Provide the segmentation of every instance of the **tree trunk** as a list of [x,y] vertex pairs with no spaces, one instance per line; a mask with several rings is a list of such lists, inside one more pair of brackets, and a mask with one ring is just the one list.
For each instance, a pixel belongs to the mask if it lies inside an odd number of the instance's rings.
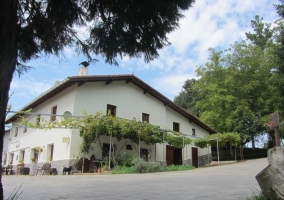
[[282,147],[275,147],[268,150],[268,159],[269,165],[264,169],[256,175],[256,179],[263,193],[267,198],[272,199],[284,199],[284,148]]
[[[10,85],[16,65],[17,61],[17,12],[18,0],[0,0],[0,60],[0,103],[0,132],[1,136],[0,141],[0,150],[1,148],[0,156],[0,160],[2,163],[3,145],[3,138],[5,134],[5,127],[6,111],[8,100]],[[3,191],[2,176],[2,172],[0,175],[0,198],[3,199],[4,197]]]
[[252,149],[255,150],[255,141],[254,134],[251,134],[251,139],[252,145]]

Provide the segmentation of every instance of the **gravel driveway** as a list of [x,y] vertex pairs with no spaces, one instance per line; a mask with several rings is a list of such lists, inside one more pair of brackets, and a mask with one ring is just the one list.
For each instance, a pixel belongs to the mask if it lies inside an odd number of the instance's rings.
[[141,174],[119,175],[73,175],[65,176],[61,175],[53,176],[46,175],[42,176],[6,175],[2,176],[4,188],[5,199],[10,195],[15,187],[19,187],[22,183],[21,189],[23,192],[20,199],[37,200],[43,199],[50,200],[70,199],[74,200],[81,199],[83,200],[87,199],[106,200],[112,199],[121,200],[140,200],[157,199],[170,200],[174,199],[179,200],[187,200],[191,199],[206,200],[213,200],[243,199],[252,194],[252,191],[259,192],[260,189],[255,179],[255,175],[268,165],[267,159],[260,159],[250,160],[233,164],[202,168],[187,171]]

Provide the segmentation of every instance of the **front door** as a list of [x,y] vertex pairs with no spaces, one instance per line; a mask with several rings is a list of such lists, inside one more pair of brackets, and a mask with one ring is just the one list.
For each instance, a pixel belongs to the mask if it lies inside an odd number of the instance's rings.
[[198,168],[198,148],[192,147],[192,165],[197,168]]
[[170,146],[166,146],[166,157],[167,165],[173,165],[171,164],[178,165],[182,165],[182,149],[175,149],[174,147]]

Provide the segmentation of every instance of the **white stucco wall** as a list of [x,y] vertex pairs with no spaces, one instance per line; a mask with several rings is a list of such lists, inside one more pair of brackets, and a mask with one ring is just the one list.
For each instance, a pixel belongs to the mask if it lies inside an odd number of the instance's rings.
[[[8,157],[9,145],[10,141],[9,143],[10,139],[9,141],[10,135],[10,130],[6,130],[8,131],[5,131],[5,134],[3,138],[3,145],[2,160],[2,166],[7,165],[8,163],[7,159]],[[6,157],[6,162],[4,162],[5,160]]]
[[142,117],[142,113],[150,114],[150,123],[155,124],[165,124],[166,116],[166,111],[163,103],[154,98],[148,94],[144,94],[142,90],[136,86],[131,83],[126,84],[125,81],[116,81],[107,85],[103,82],[91,83],[87,83],[80,86],[76,91],[74,111],[77,115],[82,115],[82,111],[85,110],[90,114],[99,111],[106,113],[108,103],[117,107],[116,114],[118,117],[131,119],[134,117],[141,119]]
[[[160,101],[150,95],[131,83],[127,83],[124,81],[116,81],[107,85],[103,82],[86,83],[79,86],[76,84],[70,87],[56,95],[32,110],[33,113],[42,113],[47,114],[51,113],[52,107],[57,106],[57,114],[62,116],[65,111],[70,111],[73,116],[82,116],[84,109],[89,114],[93,114],[99,111],[106,113],[107,103],[116,106],[116,116],[131,119],[134,117],[141,119],[142,113],[146,113],[150,115],[149,119],[150,123],[158,125],[162,128],[168,128],[172,130],[174,121],[180,124],[180,132],[187,135],[192,138],[191,135],[192,127],[196,132],[196,137],[204,137],[209,133],[194,123],[189,123],[188,119],[165,105]],[[25,163],[31,163],[31,158],[33,154],[33,149],[38,146],[43,147],[43,152],[39,153],[39,157],[38,162],[46,162],[50,156],[50,145],[54,145],[53,160],[63,160],[72,158],[79,155],[79,145],[82,140],[79,135],[79,130],[73,129],[55,128],[51,130],[41,130],[28,128],[27,132],[23,134],[23,127],[19,127],[17,137],[12,136],[9,152],[14,154],[13,164],[17,163],[20,157],[20,152],[25,150]],[[148,146],[141,142],[141,148],[151,149],[151,161],[164,161],[166,158],[166,144],[157,144]],[[124,140],[118,141],[113,138],[113,142],[120,153],[127,152],[138,155],[138,144],[132,144],[129,140]],[[97,159],[102,159],[102,150],[98,141],[94,146],[94,151],[90,152],[89,155],[83,155],[89,158],[93,153]],[[191,149],[192,145],[188,145],[182,150],[183,154],[183,160],[191,159]],[[101,144],[105,143],[109,145],[109,137],[103,135],[100,140]],[[208,148],[203,149],[198,149],[198,156],[208,154]],[[126,150],[125,143],[133,145],[133,150]],[[48,121],[50,120],[50,116],[45,116],[41,115],[41,117]],[[70,138],[70,143],[63,142],[63,138]],[[36,123],[36,115],[29,120]],[[56,118],[60,121],[60,116]]]
[[[54,145],[53,154],[53,160],[69,159],[70,155],[70,143],[63,143],[62,140],[63,137],[71,137],[71,130],[62,128],[56,128],[49,130],[44,130],[28,128],[26,132],[24,132],[24,127],[18,127],[18,134],[15,138],[15,127],[20,125],[15,125],[11,130],[11,140],[9,150],[9,152],[14,154],[13,164],[18,164],[20,159],[20,152],[25,150],[24,163],[32,163],[31,159],[34,154],[34,148],[39,146],[44,150],[38,154],[38,162],[46,162],[50,157],[50,150],[49,145]],[[45,114],[51,114],[52,107],[57,106],[57,114],[62,115],[66,111],[73,112],[74,102],[74,87],[70,87],[65,90],[54,97],[48,100],[39,106],[31,110],[30,113]],[[30,120],[30,122],[35,123],[37,115],[31,114],[26,114],[25,118]],[[40,118],[50,122],[50,116],[41,115]],[[57,117],[57,120],[60,120],[60,117]]]

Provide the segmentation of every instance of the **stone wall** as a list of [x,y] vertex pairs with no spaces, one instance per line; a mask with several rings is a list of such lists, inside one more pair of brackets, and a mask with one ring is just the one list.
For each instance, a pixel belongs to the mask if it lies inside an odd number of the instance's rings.
[[212,157],[211,152],[210,154],[206,154],[198,157],[198,166],[201,167],[205,166],[211,163],[212,159]]
[[186,159],[188,160],[183,160],[183,165],[192,165],[192,160],[190,159]]
[[65,160],[53,161],[41,162],[30,164],[25,164],[24,168],[25,167],[31,168],[30,169],[30,175],[35,175],[36,172],[34,171],[39,167],[40,167],[45,163],[51,163],[51,168],[56,168],[57,174],[62,175],[63,169],[64,166],[68,167],[69,166],[73,166],[73,170],[74,168],[74,164],[75,160],[73,159],[69,159],[71,160]]

